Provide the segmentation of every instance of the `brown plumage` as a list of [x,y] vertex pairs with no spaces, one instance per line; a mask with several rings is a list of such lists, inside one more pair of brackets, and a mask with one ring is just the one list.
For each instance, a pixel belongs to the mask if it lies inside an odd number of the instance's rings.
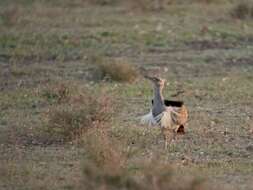
[[179,133],[183,133],[184,135],[185,131],[185,125],[188,119],[188,113],[187,109],[185,105],[183,105],[180,107],[175,109],[178,109],[178,115],[175,116],[175,120],[177,121],[174,123],[178,125],[177,131],[175,132]]

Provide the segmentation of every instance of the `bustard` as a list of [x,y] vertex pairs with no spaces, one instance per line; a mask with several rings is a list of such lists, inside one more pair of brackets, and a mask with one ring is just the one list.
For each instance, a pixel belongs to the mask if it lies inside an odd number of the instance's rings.
[[160,78],[147,76],[143,76],[148,79],[153,83],[154,89],[154,97],[152,101],[152,107],[149,114],[143,116],[141,120],[142,125],[143,124],[147,124],[151,126],[157,125],[161,127],[162,132],[165,142],[165,148],[167,148],[168,144],[174,139],[176,134],[179,133],[183,134],[188,117],[188,112],[186,107],[183,102],[166,100],[163,98],[162,91],[164,87],[165,83],[165,80]]

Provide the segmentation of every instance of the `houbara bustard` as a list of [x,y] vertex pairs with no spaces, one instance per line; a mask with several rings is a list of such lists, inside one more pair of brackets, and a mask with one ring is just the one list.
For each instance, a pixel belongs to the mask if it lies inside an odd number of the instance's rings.
[[183,102],[179,101],[172,101],[166,100],[163,98],[162,91],[164,87],[165,83],[165,80],[157,77],[144,76],[145,78],[150,80],[153,84],[154,88],[154,97],[152,101],[152,107],[150,113],[149,113],[141,118],[141,123],[149,125],[149,126],[156,125],[160,126],[164,137],[165,143],[165,148],[169,147],[168,146],[175,137],[176,134],[179,133],[184,134],[185,130],[185,125],[188,119],[188,112],[186,107]]

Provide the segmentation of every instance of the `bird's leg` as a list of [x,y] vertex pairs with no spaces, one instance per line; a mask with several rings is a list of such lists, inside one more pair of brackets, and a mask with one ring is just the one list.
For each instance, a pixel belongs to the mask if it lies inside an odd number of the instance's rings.
[[176,138],[176,134],[175,130],[171,129],[170,132],[169,136],[170,148],[174,143],[175,145]]
[[176,127],[176,130],[173,130],[173,140],[175,140],[175,142],[178,138],[178,134],[177,136],[178,130],[177,129],[181,127],[178,127],[180,126]]
[[175,131],[173,129],[163,128],[162,127],[162,132],[164,137],[165,145],[165,149],[168,149],[168,145],[170,145],[172,141],[175,137]]
[[167,139],[167,135],[166,132],[167,132],[166,128],[162,128],[161,130],[163,131],[161,131],[164,139],[164,148],[167,149],[168,145]]
[[168,148],[168,142],[165,138],[165,150],[169,149]]

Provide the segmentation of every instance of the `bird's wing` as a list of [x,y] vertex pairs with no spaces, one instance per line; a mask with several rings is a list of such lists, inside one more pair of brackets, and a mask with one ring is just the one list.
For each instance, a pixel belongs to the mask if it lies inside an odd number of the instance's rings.
[[144,124],[150,126],[158,126],[166,128],[172,128],[180,126],[185,124],[188,118],[188,115],[187,110],[185,106],[179,107],[170,106],[166,106],[166,107],[165,111],[154,117],[152,113],[152,110],[147,114],[141,117],[141,124]]
[[154,117],[152,113],[152,108],[149,113],[141,117],[141,124],[147,125],[150,126],[158,126],[167,128],[167,127],[171,128],[175,122],[173,121],[175,120],[173,115],[177,114],[176,113],[173,108],[173,107],[170,106],[165,108],[167,109],[158,115]]
[[151,109],[150,112],[147,114],[141,117],[141,124],[144,124],[149,126],[153,126],[157,124],[156,120],[153,116],[152,111]]

